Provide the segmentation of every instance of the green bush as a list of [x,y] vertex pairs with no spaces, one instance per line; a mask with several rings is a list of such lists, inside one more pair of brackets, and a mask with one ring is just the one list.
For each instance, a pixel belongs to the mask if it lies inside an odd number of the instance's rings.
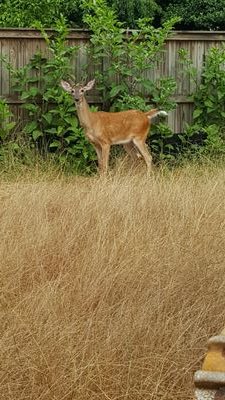
[[54,23],[55,19],[57,19],[60,15],[61,6],[60,5],[60,0],[50,0],[46,1],[42,0],[32,0],[28,1],[20,0],[2,0],[0,6],[0,26],[5,27],[30,27],[33,25],[34,21],[38,20],[45,25],[45,24],[49,24],[49,26]]
[[[213,47],[208,51],[201,73],[201,78],[199,84],[199,72],[193,65],[186,51],[181,49],[180,54],[180,58],[192,82],[194,82],[194,90],[191,96],[194,106],[193,118],[194,122],[191,126],[187,126],[186,132],[186,136],[191,145],[200,152],[217,154],[225,152],[225,68],[225,44],[220,47]],[[199,137],[199,140],[195,140]]]
[[162,4],[163,15],[163,19],[167,19],[175,15],[182,17],[182,21],[176,25],[177,29],[204,30],[224,30],[225,28],[224,12],[223,11],[225,7],[225,0],[220,0],[216,1],[212,0],[181,0],[171,0],[166,4]]
[[153,19],[158,12],[159,14],[161,9],[156,0],[108,0],[107,2],[109,6],[110,6],[115,10],[119,20],[123,23],[130,28],[137,28],[137,20],[140,18],[148,18]]
[[[127,34],[123,26],[119,21],[114,11],[106,5],[106,1],[102,0],[96,0],[94,6],[92,0],[88,0],[83,3],[85,15],[84,20],[91,31],[91,39],[90,55],[96,65],[103,65],[103,71],[96,71],[96,79],[98,83],[98,88],[102,96],[105,110],[110,109],[116,110],[136,107],[137,102],[142,103],[141,109],[145,109],[144,104],[149,107],[152,105],[161,108],[172,109],[175,105],[170,98],[174,92],[176,85],[173,79],[169,78],[165,78],[154,81],[146,76],[156,65],[161,58],[166,39],[169,35],[173,26],[177,19],[173,19],[164,23],[161,28],[154,28],[148,19],[139,19],[137,23],[139,30]],[[146,96],[142,95],[146,92]]]
[[[35,22],[38,21],[45,27],[52,27],[60,16],[64,16],[72,27],[83,26],[83,13],[82,6],[83,0],[30,0],[29,2],[26,0],[2,0],[0,6],[0,27],[32,27]],[[131,28],[136,27],[136,22],[138,18],[145,17],[152,18],[160,9],[155,0],[122,0],[108,0],[108,5],[113,7],[116,11],[118,15],[118,18]]]
[[71,26],[82,26],[82,13],[81,4],[82,0],[29,0],[31,1],[23,0],[1,0],[0,9],[0,27],[32,27],[38,21],[42,26],[47,28],[54,27],[57,20],[63,16]]
[[[107,0],[106,4],[114,9],[118,17],[119,21],[123,22],[125,27],[133,28],[137,28],[137,20],[140,18],[149,18],[153,21],[154,26],[159,26],[161,21],[165,21],[176,15],[182,18],[182,21],[176,23],[176,29],[217,30],[225,30],[225,24],[222,10],[225,8],[225,0],[200,0],[198,1],[192,0]],[[0,9],[0,27],[32,27],[37,20],[45,27],[53,27],[57,19],[62,16],[67,20],[70,26],[75,27],[84,27],[83,16],[83,0],[8,0],[1,0]],[[94,0],[91,1],[93,6]]]

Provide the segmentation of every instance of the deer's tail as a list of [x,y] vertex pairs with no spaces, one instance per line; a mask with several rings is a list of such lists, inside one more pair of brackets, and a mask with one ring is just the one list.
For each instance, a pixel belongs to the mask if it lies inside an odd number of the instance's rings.
[[169,114],[165,111],[164,111],[156,109],[152,109],[152,110],[145,112],[145,114],[149,120],[150,122],[151,120],[151,119],[158,115],[164,117],[165,117]]

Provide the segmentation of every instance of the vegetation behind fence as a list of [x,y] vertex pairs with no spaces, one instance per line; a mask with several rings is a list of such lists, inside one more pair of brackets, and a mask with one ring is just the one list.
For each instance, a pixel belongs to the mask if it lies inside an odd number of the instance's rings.
[[[209,32],[175,31],[167,41],[165,51],[163,55],[163,61],[158,64],[154,71],[150,72],[152,79],[164,76],[171,76],[176,80],[177,86],[175,96],[175,100],[177,104],[176,110],[170,112],[168,124],[175,133],[183,132],[185,122],[192,122],[193,104],[189,97],[192,91],[192,84],[190,80],[184,72],[182,65],[179,61],[178,52],[183,47],[189,54],[194,66],[198,69],[200,75],[205,55],[210,47],[220,45],[225,39],[225,32]],[[45,41],[40,33],[33,29],[0,29],[0,55],[6,57],[14,67],[23,67],[38,50],[47,55],[46,45]],[[84,30],[71,30],[68,37],[68,45],[79,45],[79,53],[73,66],[73,72],[77,80],[81,79],[83,66],[88,62],[85,47],[89,42],[89,32]],[[7,99],[14,113],[19,116],[22,115],[19,107],[22,101],[18,99],[11,89],[11,79],[10,72],[0,62],[0,95]],[[88,100],[92,103],[101,105],[101,99],[95,91]],[[89,72],[91,77],[95,67],[94,65],[89,65]],[[53,34],[53,31],[49,30],[49,34]]]

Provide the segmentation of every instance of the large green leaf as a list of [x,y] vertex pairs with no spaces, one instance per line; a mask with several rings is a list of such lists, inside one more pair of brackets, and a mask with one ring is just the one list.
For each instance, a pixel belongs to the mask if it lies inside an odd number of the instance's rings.
[[57,140],[56,140],[52,142],[51,143],[49,147],[52,148],[59,148],[61,146],[61,142]]
[[78,121],[76,117],[66,117],[65,120],[67,123],[73,127],[73,129],[76,129],[78,125]]
[[46,122],[50,125],[52,123],[53,115],[49,112],[42,115],[42,116]]
[[25,132],[29,134],[33,132],[33,131],[37,129],[38,125],[36,121],[32,121],[32,122],[27,123],[25,127]]
[[40,137],[44,135],[43,134],[42,131],[38,130],[35,130],[32,132],[32,136],[34,140],[36,140]]
[[195,109],[193,114],[193,118],[196,119],[201,115],[203,111],[200,109]]
[[110,93],[110,97],[116,97],[120,92],[124,92],[125,88],[124,85],[116,85],[118,86],[114,86],[111,90]]

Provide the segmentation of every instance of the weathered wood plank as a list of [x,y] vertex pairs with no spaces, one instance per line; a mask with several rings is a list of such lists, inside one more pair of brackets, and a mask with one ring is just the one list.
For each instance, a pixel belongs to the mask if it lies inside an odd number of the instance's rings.
[[224,41],[225,39],[225,31],[173,31],[174,33],[169,39],[169,40],[176,41],[213,41],[213,42],[218,41]]
[[[16,29],[18,28],[1,28],[0,31],[0,39],[5,39],[3,38],[12,39],[34,39],[43,40],[43,38],[40,32],[34,29],[26,28]],[[87,41],[90,37],[90,31],[86,30],[77,29],[75,30],[71,30],[68,35],[68,39],[87,39]],[[50,29],[46,29],[46,31],[49,35],[54,34],[54,30]]]
[[[190,41],[194,40],[211,41],[225,41],[225,31],[177,31],[175,30],[171,32],[171,37],[167,40],[178,41]],[[19,28],[21,29],[13,28],[0,28],[0,39],[4,38],[11,39],[23,38],[24,39],[30,39],[34,38],[43,40],[40,32],[34,29],[28,28]],[[68,39],[84,39],[88,40],[90,37],[90,31],[81,29],[71,29],[68,35]],[[54,29],[45,29],[50,35],[54,33]]]

